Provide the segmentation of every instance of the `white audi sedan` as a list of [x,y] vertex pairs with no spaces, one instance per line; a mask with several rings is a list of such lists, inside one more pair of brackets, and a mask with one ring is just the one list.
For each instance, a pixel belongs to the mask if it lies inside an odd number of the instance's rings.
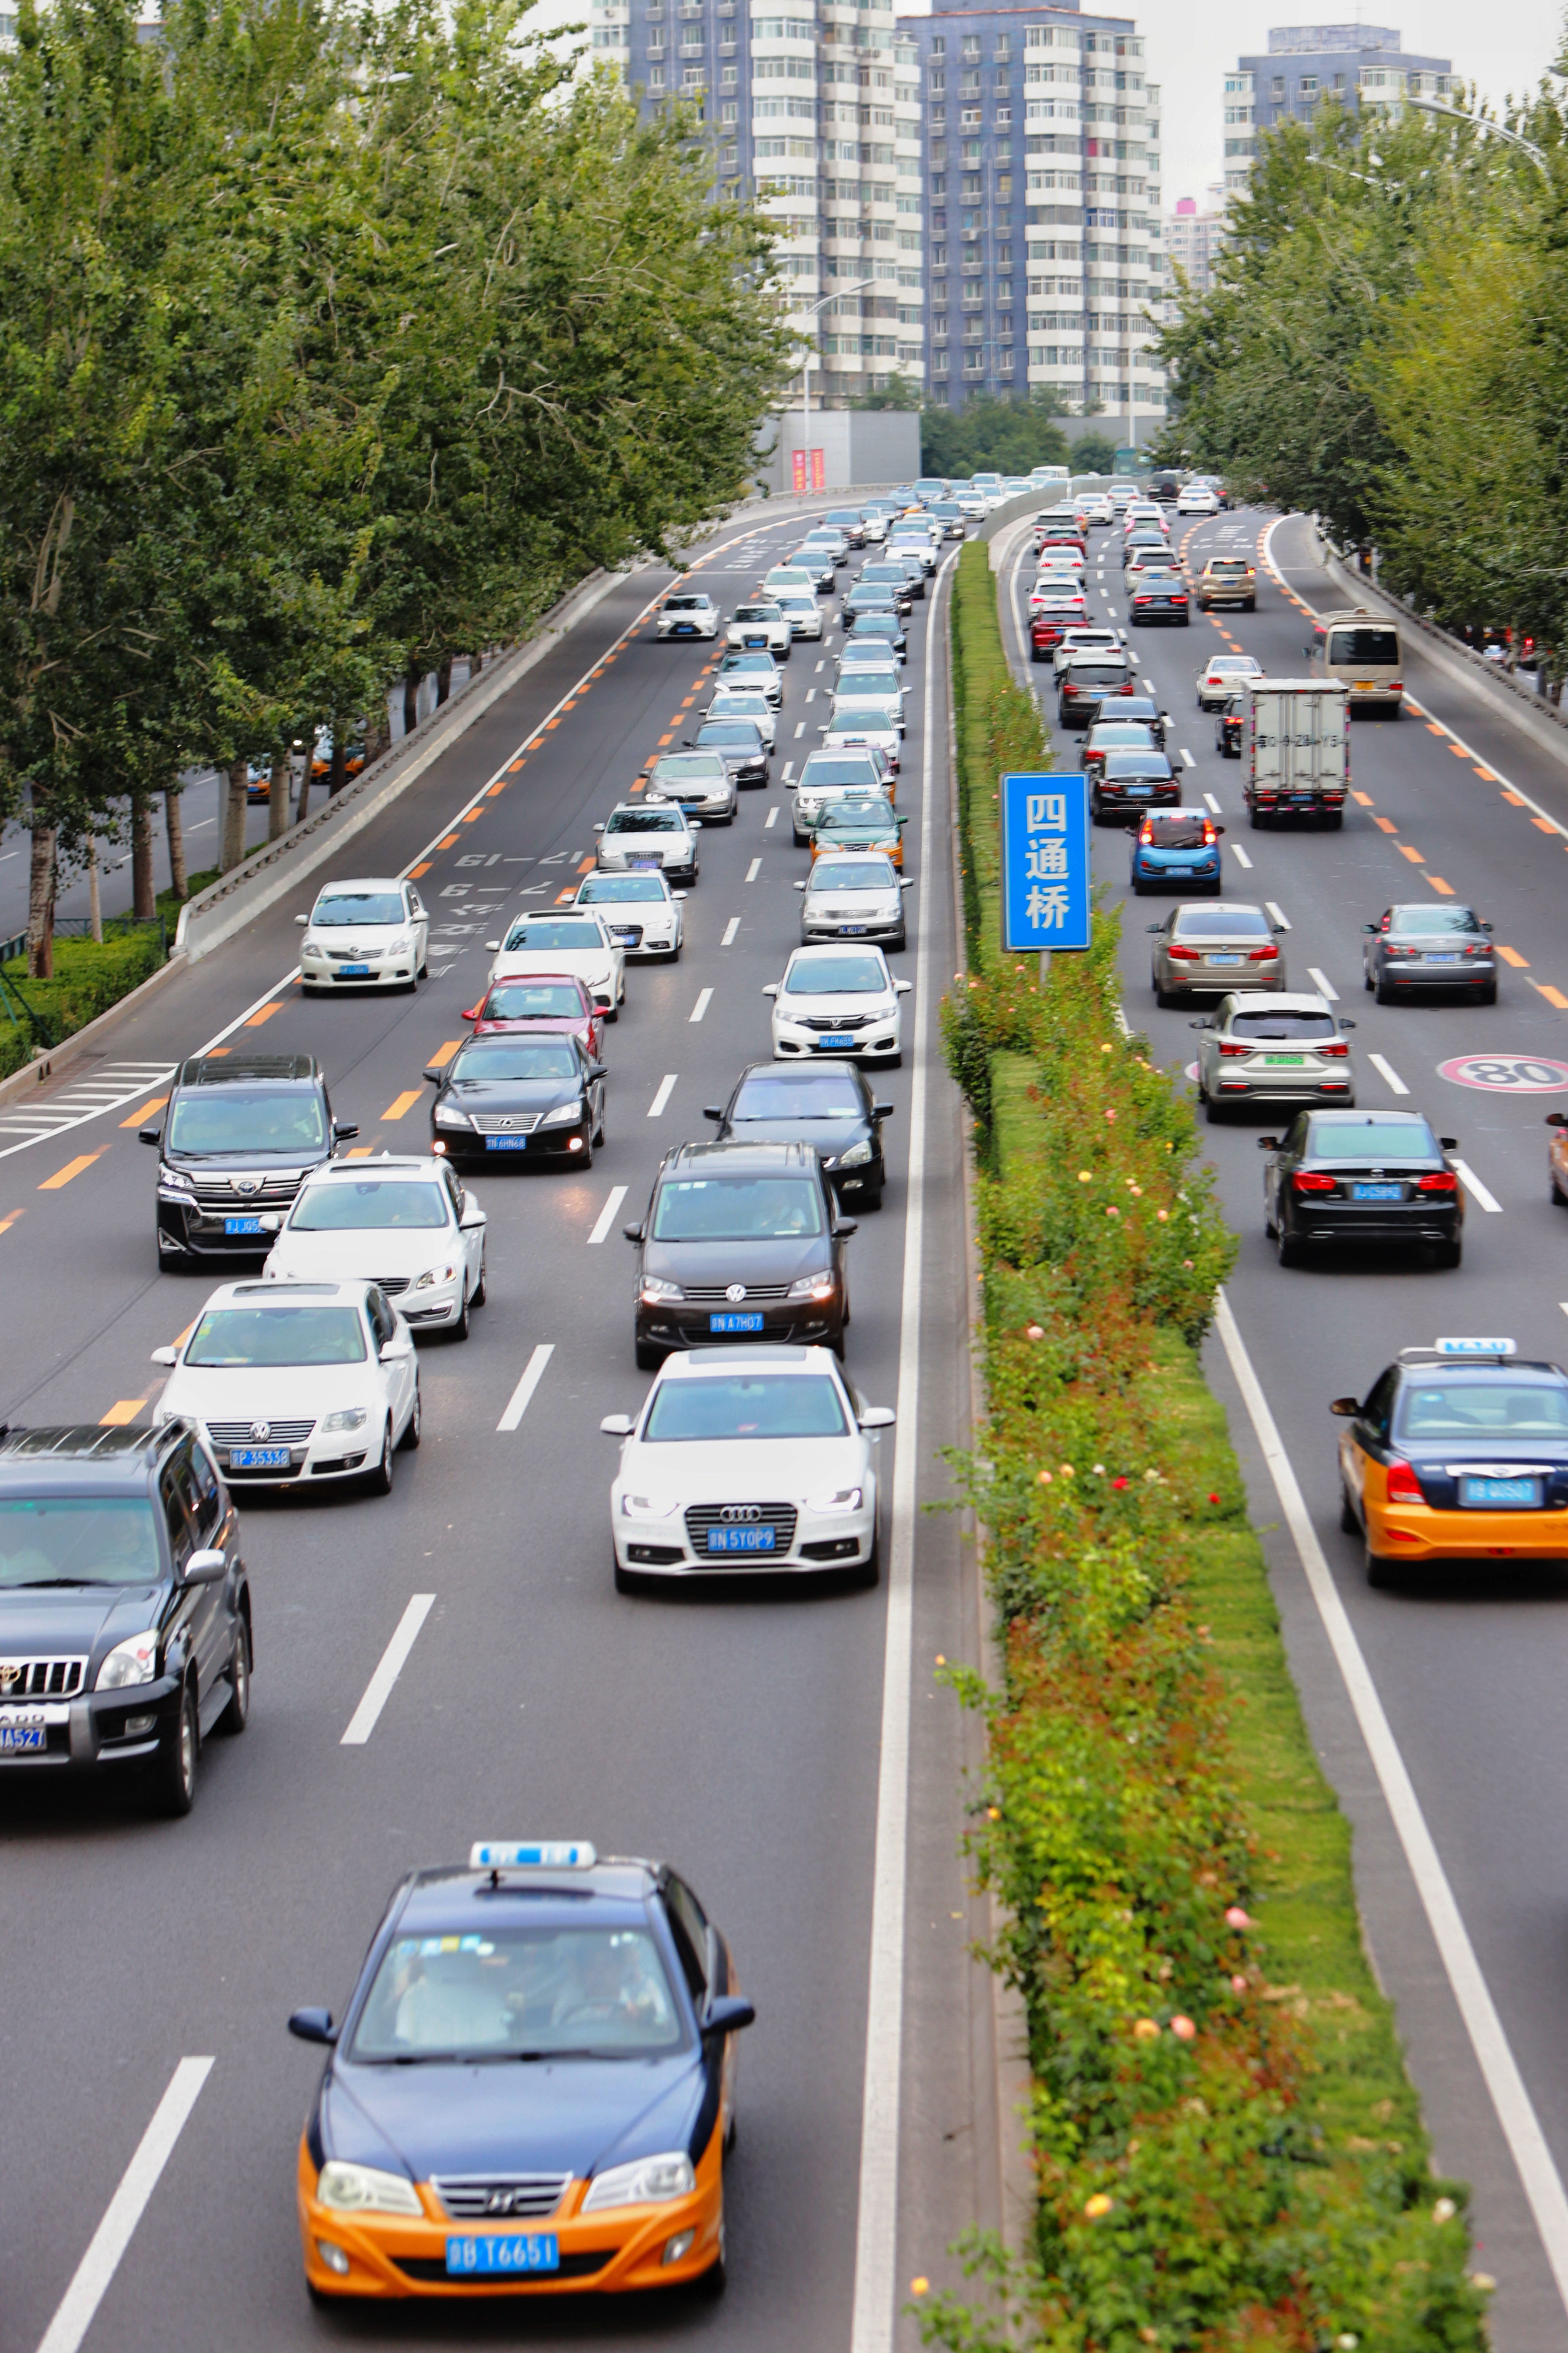
[[[672,885],[694,886],[700,874],[698,837],[702,820],[690,816],[678,801],[654,797],[651,792],[640,800],[618,803],[605,821],[595,824],[596,866],[599,871],[662,871]],[[716,757],[702,764],[710,769],[715,785],[724,782],[722,765]]]
[[572,904],[595,908],[626,956],[661,956],[672,961],[679,959],[683,944],[683,891],[672,891],[661,873],[638,872],[627,874],[595,873],[584,878]]
[[483,1303],[486,1294],[486,1212],[449,1164],[433,1156],[378,1157],[327,1164],[309,1176],[287,1213],[262,1213],[261,1223],[273,1225],[278,1234],[263,1271],[269,1282],[353,1278],[374,1283],[413,1328],[440,1330],[458,1341],[468,1338],[470,1308]]
[[374,1493],[392,1491],[395,1449],[417,1447],[421,1430],[419,1375],[408,1324],[374,1284],[364,1281],[273,1282],[261,1280],[223,1285],[213,1293],[184,1342],[153,1351],[153,1362],[173,1368],[155,1411],[158,1424],[182,1415],[199,1424],[230,1487],[302,1485],[363,1480]]
[[323,886],[310,914],[294,918],[306,934],[300,945],[300,977],[302,989],[391,987],[412,991],[426,974],[429,917],[416,888],[408,881],[395,877],[343,881]]
[[638,1415],[608,1415],[600,1429],[623,1440],[621,1461],[610,1493],[616,1589],[635,1590],[643,1580],[734,1572],[847,1573],[858,1583],[873,1584],[879,1576],[879,1433],[895,1422],[892,1409],[866,1406],[825,1347],[752,1345],[700,1346],[666,1357]]
[[912,984],[892,978],[879,947],[816,944],[795,950],[781,983],[765,985],[763,994],[773,999],[772,1024],[773,1055],[780,1059],[823,1053],[898,1064],[901,1059],[901,997]]
[[542,975],[580,977],[610,1020],[616,1020],[626,996],[624,949],[612,934],[602,909],[574,909],[528,913],[514,921],[503,938],[484,943],[492,958],[487,984]]
[[741,603],[725,631],[727,646],[735,650],[768,651],[778,660],[787,659],[792,640],[791,626],[776,603],[770,600]]

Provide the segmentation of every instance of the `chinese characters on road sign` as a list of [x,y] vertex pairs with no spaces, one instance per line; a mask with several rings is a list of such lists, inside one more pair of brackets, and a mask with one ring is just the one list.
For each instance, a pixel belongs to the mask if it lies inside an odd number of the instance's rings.
[[1059,775],[1008,775],[1002,777],[1004,944],[1009,951],[1083,950],[1089,944],[1090,915],[1089,836],[1086,778],[1077,773]]

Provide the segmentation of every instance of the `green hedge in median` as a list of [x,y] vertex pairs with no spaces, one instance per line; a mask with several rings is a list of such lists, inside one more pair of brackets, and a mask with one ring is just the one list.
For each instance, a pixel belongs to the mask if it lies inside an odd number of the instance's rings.
[[988,1723],[987,1763],[971,1838],[980,1876],[1004,1897],[1009,1924],[990,1958],[1020,1989],[1028,2020],[1038,2201],[1034,2247],[1021,2262],[978,2240],[966,2260],[988,2283],[983,2308],[939,2296],[920,2306],[926,2341],[960,2348],[1031,2346],[1059,2353],[1207,2352],[1479,2353],[1486,2289],[1469,2272],[1463,2189],[1434,2180],[1420,2112],[1360,1938],[1346,1826],[1307,1738],[1226,1426],[1194,1356],[1233,1254],[1186,1104],[1118,1021],[1115,923],[1099,914],[1090,953],[1055,960],[1047,987],[1000,947],[995,794],[1005,766],[1049,764],[1034,700],[1008,677],[985,549],[973,545],[960,560],[952,625],[970,976],[943,1009],[947,1055],[976,1119],[986,1418],[963,1473],[984,1530],[1005,1666],[1000,1690],[963,1670],[951,1678]]
[[[24,1068],[37,1051],[56,1046],[138,987],[163,964],[174,939],[182,903],[170,890],[158,894],[157,906],[163,931],[152,924],[132,926],[121,919],[107,919],[103,942],[57,934],[54,944],[55,976],[47,982],[28,977],[25,956],[0,965],[0,1079]],[[193,896],[217,878],[218,869],[191,876],[187,894]]]

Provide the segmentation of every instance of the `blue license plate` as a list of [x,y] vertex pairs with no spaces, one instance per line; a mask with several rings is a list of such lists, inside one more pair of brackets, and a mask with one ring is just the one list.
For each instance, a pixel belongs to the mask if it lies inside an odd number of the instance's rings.
[[763,636],[747,636],[742,641],[746,650],[766,650],[767,641]]
[[635,872],[658,872],[661,871],[662,861],[656,858],[635,858],[628,861],[628,871]]
[[1130,797],[1151,797],[1153,787],[1149,784],[1134,784],[1124,788]]
[[289,1468],[290,1464],[290,1451],[286,1447],[232,1448],[230,1455],[231,1466],[237,1469],[257,1469]]
[[552,2233],[497,2234],[479,2236],[449,2237],[446,2243],[446,2266],[448,2275],[504,2274],[512,2275],[559,2271],[560,2262],[558,2237]]
[[0,1724],[0,1752],[41,1750],[47,1746],[47,1731],[44,1725],[34,1726]]
[[841,1050],[853,1048],[856,1041],[852,1033],[829,1033],[820,1037],[817,1041],[818,1049],[826,1050]]
[[710,1330],[717,1334],[756,1333],[763,1331],[764,1319],[761,1312],[710,1313]]
[[1244,959],[1241,955],[1211,954],[1206,956],[1207,964],[1214,966],[1221,965],[1229,966],[1241,965]]
[[671,634],[677,636],[689,636],[696,633],[694,625],[683,623],[679,623],[673,626]]
[[1353,1183],[1351,1188],[1352,1198],[1357,1200],[1380,1201],[1397,1201],[1403,1199],[1403,1186],[1399,1183]]
[[527,1150],[529,1138],[522,1135],[491,1135],[485,1138],[487,1151],[510,1151]]
[[863,935],[868,927],[862,924],[847,924],[839,926],[841,936]]
[[355,977],[369,976],[372,968],[368,963],[343,964],[339,968],[340,977]]
[[771,1552],[776,1548],[776,1530],[771,1525],[752,1526],[721,1526],[710,1528],[708,1533],[708,1549],[710,1553],[753,1553]]
[[258,1236],[262,1231],[259,1216],[226,1216],[225,1222],[225,1232],[227,1237]]
[[611,936],[621,944],[635,944],[640,935],[637,931],[625,927],[611,927]]
[[1475,1508],[1538,1508],[1541,1501],[1540,1482],[1534,1477],[1495,1477],[1467,1475],[1459,1480],[1461,1505]]
[[1449,965],[1460,964],[1464,959],[1458,954],[1428,953],[1425,960],[1431,964]]

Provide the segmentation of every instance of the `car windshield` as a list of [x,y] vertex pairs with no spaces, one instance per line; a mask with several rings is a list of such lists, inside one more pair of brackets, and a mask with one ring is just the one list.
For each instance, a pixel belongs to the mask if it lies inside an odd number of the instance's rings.
[[836,1438],[849,1435],[849,1425],[835,1382],[826,1375],[770,1375],[761,1373],[667,1380],[658,1385],[641,1437],[643,1442],[682,1442],[723,1440]]
[[789,1121],[859,1119],[864,1113],[864,1104],[853,1080],[845,1073],[813,1074],[787,1071],[753,1073],[742,1082],[731,1115],[733,1121],[785,1120]]
[[665,901],[666,890],[659,877],[651,875],[590,876],[581,887],[577,896],[584,903]]
[[819,860],[809,879],[809,890],[839,892],[866,891],[885,892],[897,888],[897,877],[889,862],[882,858],[846,859],[827,858]]
[[452,1064],[449,1075],[455,1082],[549,1080],[575,1078],[582,1067],[571,1039],[520,1038],[479,1039],[466,1047]]
[[402,897],[397,892],[335,892],[319,898],[310,920],[314,928],[340,928],[371,924],[394,924],[405,921],[405,910]]
[[1084,662],[1075,661],[1068,666],[1066,683],[1075,689],[1120,685],[1129,675],[1128,668],[1123,664],[1110,662]]
[[882,610],[862,611],[857,624],[858,628],[866,638],[879,637],[891,640],[901,634],[901,626],[890,611]]
[[1208,668],[1208,675],[1215,676],[1238,673],[1261,674],[1260,666],[1252,657],[1224,656],[1212,659]]
[[716,784],[723,781],[723,764],[713,752],[699,752],[686,754],[668,754],[655,762],[650,772],[650,789],[655,795],[673,785],[687,783]]
[[756,653],[738,653],[726,656],[721,666],[722,670],[732,674],[755,675],[774,675],[774,666],[770,655]]
[[1213,575],[1245,575],[1251,568],[1243,559],[1212,559],[1205,569]]
[[366,1178],[348,1182],[336,1179],[310,1186],[301,1190],[289,1220],[289,1230],[307,1231],[403,1229],[440,1229],[451,1223],[451,1206],[443,1185],[433,1182]]
[[[772,720],[771,707],[763,694],[755,691],[738,693],[719,691],[710,711],[710,718],[716,719],[724,716],[749,717],[760,723]],[[815,610],[815,605],[811,604],[805,608]]]
[[846,994],[885,994],[889,984],[879,956],[846,953],[799,960],[791,966],[784,983],[784,992],[796,997],[835,996]]
[[681,612],[707,610],[710,600],[704,595],[673,595],[666,597],[664,609]]
[[880,781],[876,769],[864,756],[857,758],[814,755],[807,760],[799,781],[799,791],[807,792],[831,785],[873,786]]
[[1568,1386],[1529,1385],[1500,1379],[1443,1383],[1423,1379],[1405,1388],[1399,1408],[1398,1434],[1412,1440],[1539,1437],[1560,1442],[1568,1440]]
[[1331,663],[1352,666],[1396,666],[1400,659],[1398,636],[1395,630],[1375,628],[1333,628],[1330,633],[1327,658]]
[[1338,1027],[1331,1013],[1286,1010],[1250,1014],[1236,1013],[1229,1025],[1229,1034],[1236,1038],[1267,1039],[1313,1039],[1334,1037]]
[[837,832],[864,832],[880,836],[897,830],[897,820],[888,802],[847,797],[828,802],[818,822],[818,832],[824,836]]
[[5,1498],[0,1501],[0,1589],[58,1584],[148,1585],[163,1577],[153,1502],[148,1496],[131,1497]]
[[799,596],[785,594],[780,600],[782,612],[787,617],[802,614],[810,614],[816,610],[815,599],[807,596]]
[[660,1241],[737,1241],[812,1236],[824,1231],[818,1186],[807,1176],[753,1176],[716,1178],[668,1177],[658,1188],[651,1228],[652,1237]]
[[896,702],[900,696],[900,681],[896,672],[868,668],[853,667],[841,672],[836,690],[836,701],[854,697]]
[[362,2063],[647,2053],[677,2050],[685,2037],[668,1975],[651,1935],[634,1926],[566,1927],[488,1919],[480,1931],[456,1925],[447,1933],[396,1936],[384,1954],[355,2028],[350,2057]]
[[254,1307],[226,1307],[208,1311],[201,1317],[184,1355],[186,1366],[216,1368],[268,1368],[339,1365],[363,1362],[367,1353],[359,1311],[349,1305],[278,1303]]
[[1480,927],[1473,912],[1465,906],[1428,905],[1391,909],[1388,925],[1389,935],[1402,936],[1421,935],[1436,936],[1453,934],[1475,934]]
[[247,1091],[226,1087],[177,1095],[170,1115],[167,1146],[176,1152],[247,1154],[280,1151],[296,1156],[323,1150],[328,1141],[324,1105],[314,1089]]
[[[679,811],[644,806],[613,811],[604,828],[608,836],[630,834],[679,833],[686,829]],[[677,784],[689,780],[671,776],[668,781]],[[706,776],[700,781],[710,781]]]
[[775,622],[782,617],[778,605],[771,603],[741,606],[736,608],[735,620],[740,623],[752,622],[759,623]]
[[1201,813],[1182,811],[1151,817],[1144,821],[1141,836],[1142,841],[1152,847],[1168,849],[1183,849],[1205,846],[1205,829],[1208,822]]
[[1184,909],[1178,912],[1174,925],[1175,935],[1184,940],[1201,939],[1225,940],[1269,936],[1270,928],[1268,919],[1260,911],[1242,908],[1208,910]]
[[490,991],[480,1011],[483,1019],[579,1018],[584,1015],[582,997],[577,986],[560,983],[510,984],[500,986]]
[[509,950],[546,951],[588,950],[602,947],[603,942],[596,922],[546,917],[516,923],[507,936],[506,946]]
[[703,744],[732,745],[755,750],[760,747],[762,739],[754,723],[741,720],[704,723],[700,732],[699,742]]
[[1413,1160],[1437,1162],[1441,1156],[1436,1138],[1425,1120],[1392,1121],[1370,1115],[1363,1119],[1311,1123],[1306,1155],[1315,1163],[1332,1162],[1381,1165]]
[[1090,750],[1122,747],[1143,749],[1154,748],[1149,728],[1144,724],[1130,723],[1116,723],[1095,726],[1090,732],[1086,748]]
[[1113,751],[1106,755],[1103,767],[1107,778],[1122,777],[1165,779],[1173,774],[1170,762],[1163,754],[1152,751]]

